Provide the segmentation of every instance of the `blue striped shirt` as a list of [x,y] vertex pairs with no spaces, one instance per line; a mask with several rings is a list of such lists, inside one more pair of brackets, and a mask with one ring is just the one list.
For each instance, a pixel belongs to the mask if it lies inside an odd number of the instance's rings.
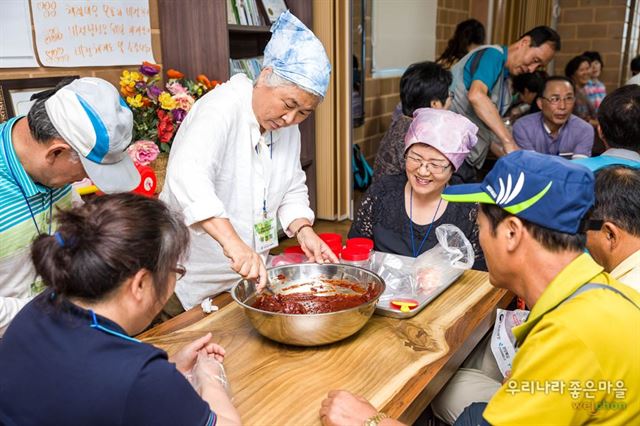
[[55,207],[67,208],[71,206],[71,186],[67,185],[61,188],[52,189],[37,183],[28,175],[18,158],[13,145],[12,136],[13,126],[23,117],[17,117],[0,124],[0,337],[12,318],[28,299],[38,293],[43,288],[36,280],[35,270],[30,260],[30,245],[39,232],[48,233],[52,227],[51,214],[55,212]]
[[[41,221],[37,224],[41,232],[49,232],[48,225],[50,203],[50,197],[54,204],[70,193],[71,189],[70,184],[58,189],[52,189],[34,182],[28,175],[18,159],[11,138],[11,133],[13,126],[21,117],[15,117],[0,125],[0,199],[1,203],[0,212],[0,235],[9,229],[25,221],[33,221],[29,207],[30,206],[34,216]],[[24,195],[28,197],[28,205],[25,201]],[[35,234],[36,228],[34,224],[33,229]]]

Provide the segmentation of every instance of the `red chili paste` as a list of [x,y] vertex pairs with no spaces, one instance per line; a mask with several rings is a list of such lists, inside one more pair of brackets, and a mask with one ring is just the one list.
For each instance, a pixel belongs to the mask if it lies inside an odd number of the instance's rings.
[[355,292],[355,294],[343,294],[319,295],[330,291],[319,291],[313,287],[310,292],[270,295],[263,294],[259,296],[253,304],[254,308],[266,311],[290,314],[312,314],[334,312],[355,307],[363,304],[373,299],[377,296],[373,283],[368,284],[366,291],[358,284],[345,280],[323,280],[324,282],[333,286],[347,288]]

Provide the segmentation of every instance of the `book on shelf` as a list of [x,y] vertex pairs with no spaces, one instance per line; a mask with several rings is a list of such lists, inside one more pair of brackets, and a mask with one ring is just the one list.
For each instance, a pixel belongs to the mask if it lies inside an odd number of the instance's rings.
[[230,68],[230,75],[234,75],[239,73],[243,73],[247,75],[247,77],[254,82],[260,73],[262,67],[263,57],[261,56],[259,57],[248,58],[238,59],[229,58]]
[[228,24],[238,25],[261,26],[265,25],[264,20],[260,14],[256,0],[227,0],[227,20]]
[[274,23],[280,15],[288,9],[288,8],[284,0],[261,0],[264,8],[269,19],[270,23]]
[[227,23],[230,24],[238,25],[240,23],[239,18],[238,11],[236,5],[235,0],[227,0]]

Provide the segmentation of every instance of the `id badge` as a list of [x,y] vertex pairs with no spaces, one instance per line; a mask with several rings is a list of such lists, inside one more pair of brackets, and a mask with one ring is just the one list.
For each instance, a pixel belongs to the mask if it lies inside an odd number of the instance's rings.
[[265,219],[260,216],[261,220],[254,224],[254,240],[256,252],[259,253],[263,252],[278,246],[277,225],[275,217],[269,217]]

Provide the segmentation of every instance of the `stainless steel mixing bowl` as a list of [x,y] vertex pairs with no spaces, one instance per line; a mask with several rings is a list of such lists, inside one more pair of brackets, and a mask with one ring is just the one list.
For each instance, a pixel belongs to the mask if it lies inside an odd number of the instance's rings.
[[[358,284],[365,288],[370,285],[374,286],[375,298],[356,307],[335,312],[316,314],[290,314],[278,313],[257,309],[251,306],[255,302],[257,295],[254,281],[240,279],[231,290],[232,297],[243,309],[252,324],[261,335],[284,344],[303,346],[314,346],[332,343],[348,337],[361,329],[374,312],[378,298],[385,291],[385,285],[382,279],[374,273],[358,267],[340,264],[296,264],[276,267],[268,270],[269,289],[278,295],[283,289],[296,292],[309,291],[309,282],[321,279],[344,279]],[[306,284],[299,286],[295,284]]]

